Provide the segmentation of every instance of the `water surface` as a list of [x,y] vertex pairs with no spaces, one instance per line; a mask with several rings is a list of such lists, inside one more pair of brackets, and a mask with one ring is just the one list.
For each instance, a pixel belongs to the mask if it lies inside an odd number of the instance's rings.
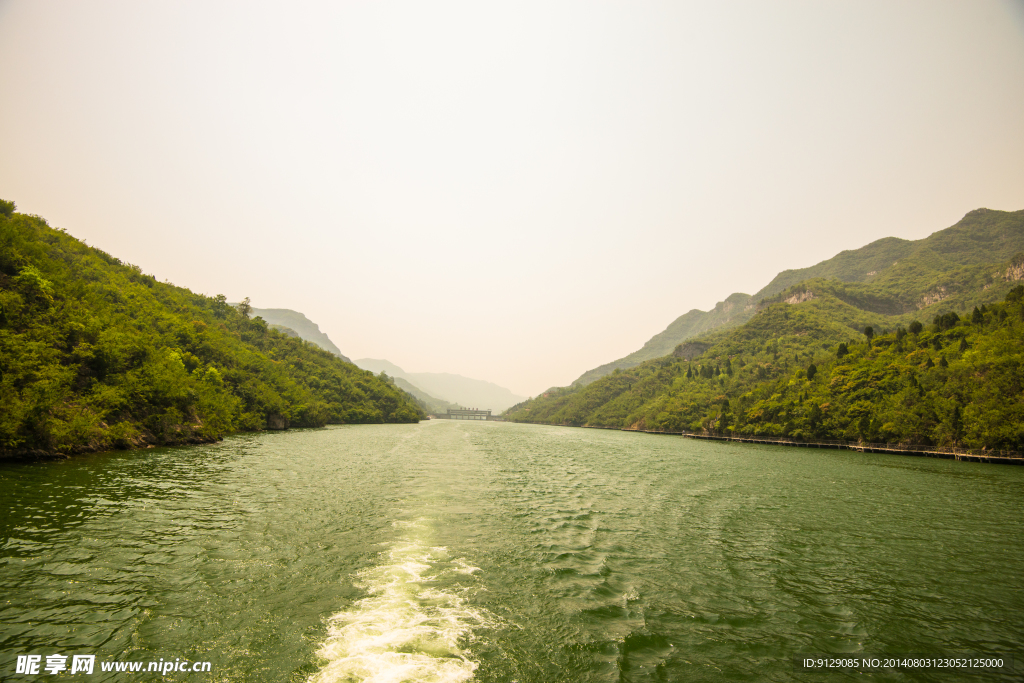
[[[862,676],[795,672],[791,659],[795,653],[945,654],[1019,652],[1024,641],[1024,468],[884,455],[705,442],[665,436],[500,423],[434,421],[414,425],[350,426],[233,437],[217,445],[84,456],[61,462],[0,465],[0,588],[0,678],[13,674],[17,654],[97,654],[97,661],[183,659],[213,662],[211,674],[171,673],[162,680],[247,681],[643,681],[822,680]],[[950,675],[894,673],[866,676],[886,680],[950,680]],[[99,670],[81,680],[127,680]],[[1020,679],[1004,672],[978,679]]]

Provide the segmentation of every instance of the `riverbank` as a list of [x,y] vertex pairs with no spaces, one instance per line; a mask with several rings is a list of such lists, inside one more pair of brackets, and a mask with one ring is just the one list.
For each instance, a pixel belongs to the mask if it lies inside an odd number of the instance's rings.
[[[579,428],[608,430],[674,436],[702,440],[774,445],[805,448],[819,448],[877,453],[885,453],[983,463],[1024,465],[1024,454],[1008,451],[994,451],[982,452],[956,448],[916,445],[852,442],[825,440],[810,442],[782,438],[758,436],[739,437],[699,434],[689,432],[648,430],[583,425]],[[547,425],[551,426],[574,427],[577,425]]]
[[180,439],[164,442],[159,442],[154,438],[139,438],[123,448],[111,448],[110,443],[90,443],[78,445],[67,451],[35,449],[13,450],[0,451],[0,462],[14,462],[40,460],[67,460],[79,455],[95,453],[136,451],[162,447],[178,447],[216,443],[224,440],[224,435],[208,436],[191,435]]

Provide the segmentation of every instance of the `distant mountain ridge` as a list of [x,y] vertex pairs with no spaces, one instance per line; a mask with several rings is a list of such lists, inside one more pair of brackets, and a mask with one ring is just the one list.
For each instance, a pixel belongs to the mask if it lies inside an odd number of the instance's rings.
[[450,409],[456,409],[464,407],[454,403],[447,402],[432,396],[420,389],[404,378],[389,375],[397,387],[414,397],[427,413],[432,414],[440,414],[445,412]]
[[429,413],[443,413],[449,409],[465,408],[456,402],[451,402],[436,398],[411,382],[402,368],[385,360],[362,359],[354,362],[359,368],[379,374],[383,372],[394,380],[395,385],[415,397]]
[[673,321],[664,331],[653,337],[640,349],[624,357],[588,371],[579,377],[573,384],[585,385],[618,369],[627,369],[649,360],[667,355],[680,343],[714,331],[740,326],[752,318],[766,301],[799,283],[814,279],[829,279],[847,283],[870,284],[882,289],[893,289],[892,296],[887,298],[888,314],[912,312],[948,298],[964,286],[955,275],[963,269],[1009,260],[1014,254],[1024,250],[1024,211],[1007,212],[981,208],[969,212],[955,225],[914,241],[891,237],[882,238],[858,249],[844,251],[831,258],[806,268],[785,270],[776,275],[769,284],[753,295],[734,293],[707,312],[694,309]]
[[667,329],[651,338],[642,348],[618,360],[600,366],[583,374],[574,384],[587,384],[618,369],[623,369],[635,366],[646,360],[661,357],[672,353],[675,347],[683,341],[716,329],[742,323],[753,314],[754,305],[752,296],[740,293],[734,293],[707,312],[694,309],[676,319],[669,325]]
[[[343,354],[327,335],[319,330],[318,325],[306,317],[303,313],[289,309],[267,309],[251,308],[250,317],[263,319],[269,326],[287,336],[305,340],[331,353],[346,362],[357,365]],[[399,374],[387,372],[395,386],[410,395],[426,413],[442,413],[450,408],[454,409],[460,406],[434,397],[416,386]],[[379,374],[379,370],[374,370],[375,374]]]
[[448,373],[407,373],[400,367],[389,361],[381,359],[359,359],[354,362],[358,367],[377,373],[384,372],[393,378],[405,380],[421,391],[449,403],[471,408],[488,409],[498,413],[526,399],[514,394],[509,390],[493,383]]
[[260,317],[272,327],[286,334],[291,330],[299,337],[314,344],[351,364],[352,360],[345,356],[327,335],[319,330],[319,326],[307,318],[303,313],[288,309],[264,309],[252,308],[251,317]]

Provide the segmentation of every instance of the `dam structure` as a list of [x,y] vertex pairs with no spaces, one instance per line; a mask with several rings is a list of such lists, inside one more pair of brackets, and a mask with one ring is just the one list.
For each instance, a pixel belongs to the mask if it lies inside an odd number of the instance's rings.
[[469,420],[498,421],[505,421],[504,419],[493,415],[491,410],[465,409],[449,409],[443,414],[434,414],[430,416],[434,419]]

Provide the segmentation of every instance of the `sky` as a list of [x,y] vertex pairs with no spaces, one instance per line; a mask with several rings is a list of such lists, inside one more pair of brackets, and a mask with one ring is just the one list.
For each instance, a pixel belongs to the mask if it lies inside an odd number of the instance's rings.
[[747,2],[293,2],[0,0],[0,197],[159,278],[201,293],[304,312],[351,358],[385,358],[411,372],[452,372],[497,383],[527,397],[571,382],[586,370],[628,354],[691,308],[708,309],[734,291],[754,293],[783,269],[804,267],[888,235],[916,240],[955,223],[973,208],[1024,210],[1024,2],[987,0]]

